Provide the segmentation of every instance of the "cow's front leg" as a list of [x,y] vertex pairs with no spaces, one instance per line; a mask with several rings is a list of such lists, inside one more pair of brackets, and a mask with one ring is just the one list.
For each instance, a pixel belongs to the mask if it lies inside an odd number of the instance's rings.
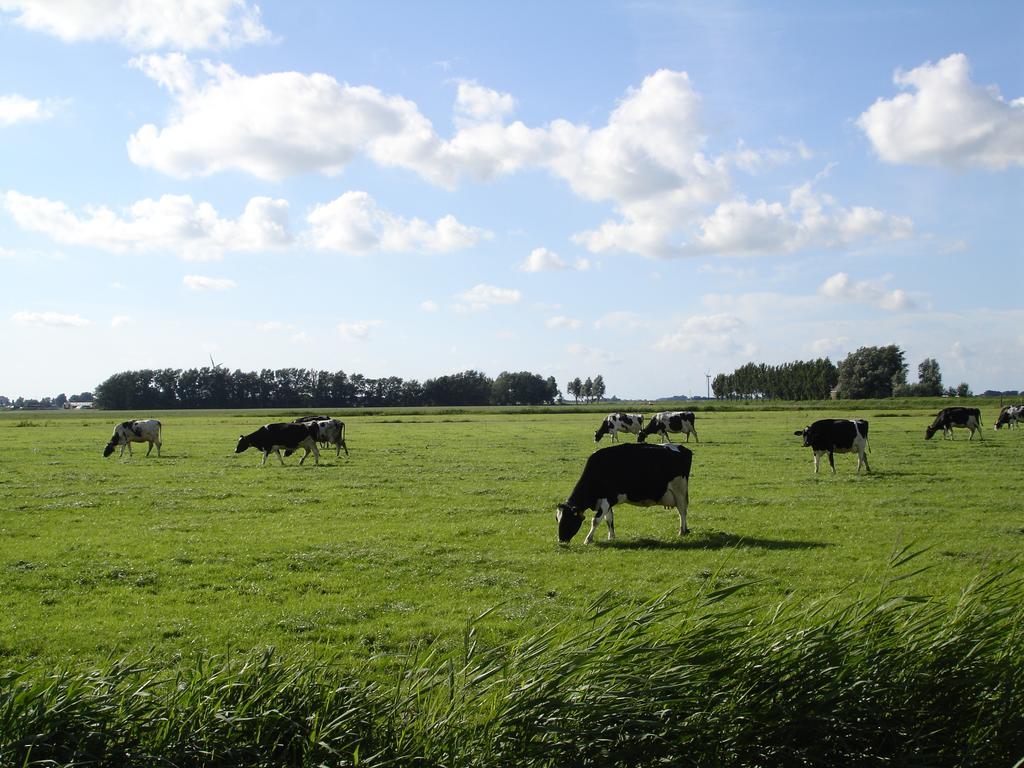
[[606,523],[608,528],[607,540],[612,541],[615,539],[615,535],[613,513],[613,508],[609,506],[605,514]]
[[263,455],[260,467],[265,466],[265,465],[270,453],[270,449],[268,449],[263,451]]
[[595,512],[590,529],[584,541],[585,545],[592,544],[596,529],[610,510],[610,506],[607,499],[599,499],[596,505]]
[[815,475],[819,473],[820,461],[822,455],[819,451],[814,451],[813,453],[814,471]]
[[832,474],[836,474],[836,470],[834,462],[834,453],[830,450],[828,454],[829,463],[831,468]]

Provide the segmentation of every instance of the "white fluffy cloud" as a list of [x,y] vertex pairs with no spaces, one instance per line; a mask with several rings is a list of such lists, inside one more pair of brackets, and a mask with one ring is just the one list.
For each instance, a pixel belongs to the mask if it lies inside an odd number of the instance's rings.
[[873,306],[892,311],[898,311],[914,308],[914,302],[903,289],[888,290],[886,286],[887,278],[875,281],[852,281],[847,273],[841,272],[830,277],[820,286],[819,291],[822,295],[832,299],[867,303]]
[[34,122],[52,118],[56,111],[56,106],[54,102],[29,99],[17,94],[0,95],[0,127],[10,126],[20,122]]
[[364,341],[368,338],[372,328],[382,325],[382,321],[376,320],[368,320],[370,321],[348,322],[342,322],[337,325],[337,329],[340,335],[344,338],[351,341]]
[[511,114],[515,107],[515,100],[510,94],[498,92],[479,85],[474,81],[464,81],[459,81],[455,109],[457,120],[471,121],[475,122],[500,121],[507,115]]
[[578,271],[588,271],[591,266],[590,260],[583,258],[578,258],[571,265],[556,253],[544,247],[540,247],[532,250],[525,261],[518,267],[523,271],[532,273],[571,269]]
[[408,220],[379,208],[371,196],[362,191],[349,191],[329,203],[315,207],[307,218],[310,225],[310,238],[316,248],[356,254],[379,252],[448,252],[470,247],[493,236],[489,231],[461,224],[451,215],[446,215],[431,225],[419,219]]
[[270,38],[269,32],[261,25],[259,8],[243,0],[113,0],[77,0],[73,2],[54,2],[50,0],[0,0],[0,13],[13,14],[13,22],[23,27],[53,35],[66,42],[90,40],[115,40],[129,48],[137,50],[172,48],[185,50],[226,47],[266,41]]
[[198,275],[187,275],[183,277],[183,285],[190,290],[200,292],[220,292],[230,290],[236,286],[235,282],[226,278],[216,278]]
[[123,315],[117,315],[112,317],[111,322],[111,327],[116,329],[133,325],[135,322],[131,316]]
[[742,198],[723,203],[710,215],[700,222],[694,248],[703,253],[738,255],[791,252],[810,247],[840,247],[867,240],[889,240],[909,237],[913,230],[913,224],[909,218],[896,216],[868,207],[843,207],[832,196],[814,193],[811,182],[794,189],[786,204],[761,200],[751,203]]
[[459,303],[455,306],[458,311],[482,311],[496,305],[508,305],[518,303],[522,297],[520,291],[513,289],[507,289],[485,284],[477,284],[470,289],[461,293],[456,296]]
[[[129,157],[137,164],[182,178],[235,169],[269,180],[306,172],[339,173],[360,154],[382,166],[408,169],[434,184],[453,189],[465,176],[483,181],[529,168],[546,169],[584,199],[611,204],[618,216],[573,236],[573,241],[594,252],[627,251],[657,258],[704,252],[764,252],[781,247],[790,250],[825,240],[834,245],[909,225],[883,212],[816,203],[827,215],[816,218],[794,198],[788,204],[732,199],[731,165],[756,170],[810,154],[800,142],[776,150],[741,150],[737,154],[712,157],[706,153],[699,96],[686,73],[660,69],[626,92],[603,126],[595,128],[558,118],[540,128],[506,120],[516,105],[512,96],[467,81],[460,82],[454,109],[455,134],[443,139],[413,101],[371,87],[342,84],[327,75],[282,72],[246,77],[226,65],[196,65],[180,54],[137,57],[134,64],[173,95],[176,106],[166,126],[144,125],[128,141]],[[374,249],[374,227],[344,225],[337,240],[347,249]],[[527,271],[566,267],[557,254],[541,251],[522,266]],[[576,269],[590,266],[581,260]]]
[[288,205],[286,201],[260,197],[250,199],[242,215],[234,220],[221,218],[210,203],[196,203],[189,195],[165,195],[157,200],[149,199],[140,200],[120,214],[106,207],[91,207],[77,215],[62,202],[28,196],[9,190],[3,197],[4,206],[21,228],[46,234],[59,243],[92,247],[117,253],[166,251],[176,253],[188,260],[217,259],[226,251],[260,251],[284,246],[292,242],[288,230]]
[[654,345],[657,349],[690,353],[699,352],[717,355],[733,354],[743,349],[740,335],[745,326],[744,322],[738,316],[727,313],[717,313],[712,315],[691,316],[684,319],[675,330],[662,336]]
[[963,53],[956,53],[941,60],[936,64],[926,63],[908,72],[897,71],[893,78],[896,85],[907,91],[889,99],[879,99],[859,117],[857,123],[867,136],[878,155],[888,163],[946,166],[956,168],[975,166],[996,170],[1024,164],[1024,97],[1006,101],[995,86],[982,86],[971,82],[969,60]]
[[16,324],[24,326],[51,327],[85,327],[91,325],[91,321],[83,318],[76,314],[72,315],[50,311],[42,312],[19,311],[12,315],[11,320]]

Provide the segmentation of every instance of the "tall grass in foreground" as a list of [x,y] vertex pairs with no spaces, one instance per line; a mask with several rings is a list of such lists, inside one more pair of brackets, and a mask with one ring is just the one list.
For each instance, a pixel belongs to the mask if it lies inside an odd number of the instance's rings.
[[326,664],[276,660],[270,652],[243,660],[205,659],[173,671],[120,662],[98,671],[9,672],[0,679],[0,761],[3,765],[246,766],[298,765],[547,766],[815,766],[819,765],[1010,766],[1024,755],[1024,584],[1015,572],[975,579],[953,603],[900,593],[898,577],[872,595],[842,596],[815,604],[782,603],[769,613],[730,609],[727,599],[736,586],[681,601],[671,594],[639,606],[596,606],[585,630],[556,627],[500,648],[478,649],[470,626],[459,658],[413,657],[400,675],[384,683],[337,671]]

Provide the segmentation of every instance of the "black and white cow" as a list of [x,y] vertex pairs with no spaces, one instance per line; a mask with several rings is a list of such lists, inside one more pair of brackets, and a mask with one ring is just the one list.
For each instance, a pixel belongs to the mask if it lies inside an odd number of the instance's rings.
[[578,531],[585,519],[585,511],[591,509],[596,512],[584,544],[592,543],[596,528],[603,521],[607,520],[609,541],[614,539],[613,507],[622,502],[642,506],[660,505],[677,508],[680,522],[679,536],[688,533],[686,518],[688,503],[688,483],[692,461],[692,451],[679,445],[655,445],[635,443],[626,443],[597,450],[587,460],[582,473],[567,501],[557,506],[558,538],[561,543],[567,544]]
[[870,469],[865,452],[867,447],[868,435],[868,421],[863,419],[822,419],[814,422],[809,426],[794,432],[795,436],[803,436],[803,446],[812,448],[814,459],[814,472],[818,473],[822,456],[827,454],[833,474],[835,474],[834,454],[856,452],[858,456],[857,472],[859,473],[862,464],[870,474]]
[[925,435],[926,439],[931,439],[936,432],[943,430],[944,439],[953,439],[953,427],[970,429],[970,441],[977,431],[980,440],[983,440],[980,409],[958,406],[944,408],[939,412],[931,425],[926,428]]
[[299,463],[301,465],[312,451],[317,466],[319,462],[319,452],[316,439],[317,431],[315,425],[301,423],[272,423],[263,426],[251,434],[240,436],[235,452],[240,454],[252,446],[263,453],[262,466],[264,466],[270,453],[275,453],[283,467],[284,463],[279,450],[284,448],[288,456],[300,447],[306,450]]
[[322,449],[332,445],[336,446],[336,457],[340,457],[340,452],[343,448],[349,456],[349,452],[345,440],[345,424],[341,420],[325,416],[306,416],[295,419],[293,423],[303,423],[316,425],[317,431],[316,439]]
[[994,429],[998,430],[1005,426],[1009,428],[1017,428],[1019,421],[1024,420],[1024,406],[1009,405],[1003,407],[1000,411],[994,426]]
[[610,434],[612,442],[618,442],[617,433],[624,432],[637,435],[643,426],[644,417],[640,414],[629,414],[621,412],[616,412],[605,417],[594,437],[595,442],[599,442],[605,434]]
[[699,444],[699,438],[695,429],[695,414],[691,412],[660,412],[652,416],[647,426],[640,431],[638,437],[639,442],[644,442],[649,435],[660,434],[662,438],[662,443],[671,442],[668,433],[685,433],[687,443],[691,432]]
[[110,440],[103,451],[103,457],[109,457],[118,445],[121,449],[119,457],[123,457],[126,447],[131,457],[132,453],[131,442],[149,442],[146,456],[149,456],[155,444],[159,458],[162,444],[162,423],[155,419],[125,421],[117,425]]

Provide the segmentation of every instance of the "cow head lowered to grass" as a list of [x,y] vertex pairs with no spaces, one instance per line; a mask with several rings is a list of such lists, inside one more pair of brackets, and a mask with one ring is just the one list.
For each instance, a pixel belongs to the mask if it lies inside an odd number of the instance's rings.
[[596,528],[603,521],[607,521],[609,541],[615,539],[613,507],[622,502],[640,506],[660,505],[677,508],[680,520],[679,535],[687,534],[686,517],[688,502],[688,482],[692,461],[692,451],[676,444],[662,445],[627,443],[598,450],[588,458],[582,473],[567,501],[557,506],[556,515],[559,542],[567,545],[583,524],[586,510],[591,509],[596,512],[584,544],[592,543]]

